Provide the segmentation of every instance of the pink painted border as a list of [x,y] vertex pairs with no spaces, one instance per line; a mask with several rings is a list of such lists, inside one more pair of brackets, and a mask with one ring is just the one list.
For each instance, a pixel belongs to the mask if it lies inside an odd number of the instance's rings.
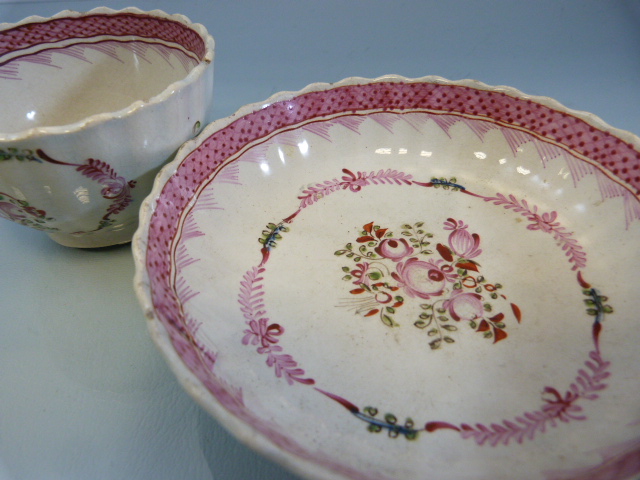
[[[152,287],[153,301],[157,308],[178,313],[178,304],[171,285],[171,260],[166,255],[171,249],[181,213],[201,183],[227,159],[249,143],[254,142],[279,130],[319,117],[368,111],[428,109],[453,114],[467,114],[523,129],[562,145],[598,163],[606,170],[632,187],[636,196],[640,191],[640,152],[611,133],[597,129],[582,119],[537,103],[529,99],[517,98],[502,92],[477,89],[465,86],[428,83],[409,83],[381,82],[362,85],[352,85],[303,94],[290,100],[281,101],[242,117],[208,137],[182,161],[176,172],[167,182],[158,200],[149,228],[147,252],[147,268]],[[180,316],[168,315],[176,320]]]
[[198,60],[195,55],[186,53],[180,48],[144,40],[124,40],[114,38],[92,42],[77,42],[72,45],[61,48],[57,47],[40,49],[35,52],[28,53],[12,58],[4,63],[0,62],[0,80],[23,80],[20,76],[20,68],[25,63],[36,64],[47,67],[60,68],[54,59],[55,54],[74,58],[82,62],[93,63],[87,58],[86,51],[99,52],[119,62],[123,62],[118,54],[117,49],[121,48],[135,53],[139,59],[149,63],[147,56],[147,51],[154,51],[170,65],[169,57],[174,55],[187,73],[198,64]]
[[179,44],[197,56],[201,60],[205,57],[206,47],[205,42],[198,33],[184,24],[177,21],[165,18],[159,18],[151,15],[126,12],[94,14],[77,17],[57,18],[42,22],[25,23],[0,32],[0,64],[6,54],[12,53],[39,45],[56,43],[68,39],[87,39],[105,35],[112,37],[131,36],[160,40]]
[[[284,438],[269,426],[261,423],[219,382],[194,348],[195,341],[182,316],[179,299],[173,284],[171,257],[182,213],[200,185],[228,159],[250,143],[258,141],[278,131],[312,120],[330,116],[361,114],[383,111],[397,112],[419,110],[470,117],[499,124],[503,127],[526,132],[565,148],[575,155],[585,157],[597,164],[610,176],[626,183],[634,195],[640,194],[640,150],[611,133],[594,127],[578,116],[546,106],[526,98],[519,98],[500,91],[486,90],[466,86],[423,82],[380,82],[342,86],[331,89],[305,93],[289,100],[280,101],[241,117],[212,134],[184,159],[166,183],[159,196],[149,225],[146,264],[153,304],[158,317],[165,327],[178,354],[189,368],[228,411],[246,420],[253,419],[252,426],[289,452],[303,458],[319,461],[312,453],[303,451],[289,439]],[[339,472],[340,466],[332,465]]]

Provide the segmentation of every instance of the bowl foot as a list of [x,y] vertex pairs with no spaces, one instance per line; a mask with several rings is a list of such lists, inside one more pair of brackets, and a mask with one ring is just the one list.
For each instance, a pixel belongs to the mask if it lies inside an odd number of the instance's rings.
[[97,232],[85,234],[71,234],[55,232],[47,234],[52,240],[61,245],[74,248],[99,248],[128,243],[131,242],[133,235],[137,228],[137,222],[133,222],[118,229],[102,230]]

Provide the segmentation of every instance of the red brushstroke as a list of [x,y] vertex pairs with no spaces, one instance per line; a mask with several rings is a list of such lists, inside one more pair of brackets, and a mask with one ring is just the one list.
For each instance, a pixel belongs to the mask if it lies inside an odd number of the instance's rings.
[[425,430],[430,433],[438,430],[445,429],[449,429],[454,430],[459,432],[460,428],[452,424],[446,422],[438,421],[432,421],[425,424]]
[[582,276],[582,272],[578,270],[577,277],[578,282],[583,288],[587,289],[591,288],[591,285],[587,282],[586,282]]
[[437,244],[436,248],[438,252],[445,261],[449,262],[453,261],[453,256],[449,248],[444,245],[440,243]]
[[477,272],[479,271],[476,264],[471,262],[459,262],[455,264],[457,267],[462,268],[467,270],[471,270]]
[[511,307],[514,314],[519,324],[521,321],[522,316],[520,308],[515,304],[513,303],[511,303]]
[[321,393],[340,404],[352,413],[359,413],[359,408],[347,400],[339,396],[323,390],[316,387],[315,390]]

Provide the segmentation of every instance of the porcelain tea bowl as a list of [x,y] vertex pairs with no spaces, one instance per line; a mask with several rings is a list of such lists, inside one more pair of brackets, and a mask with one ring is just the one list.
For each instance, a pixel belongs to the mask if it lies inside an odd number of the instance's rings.
[[30,17],[14,24],[0,24],[0,212],[0,217],[43,231],[59,244],[72,247],[96,248],[129,242],[137,226],[139,205],[150,191],[157,171],[172,158],[180,145],[200,131],[212,103],[214,40],[204,27],[181,15],[171,15],[158,10],[147,12],[134,8],[117,10],[101,7],[87,12],[64,11],[50,18]]

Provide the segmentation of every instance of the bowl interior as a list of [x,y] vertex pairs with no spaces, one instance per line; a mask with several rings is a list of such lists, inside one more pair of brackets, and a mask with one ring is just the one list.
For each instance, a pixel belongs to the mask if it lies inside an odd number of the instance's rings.
[[0,132],[13,133],[35,127],[68,125],[93,115],[121,110],[138,101],[145,102],[164,91],[169,85],[186,77],[204,58],[205,42],[198,33],[187,25],[174,19],[133,12],[115,12],[56,18],[44,21],[35,21],[5,28],[0,34],[0,44],[7,46],[0,50],[0,101],[3,107],[0,117]]
[[639,281],[632,245],[638,245],[640,210],[632,168],[640,163],[637,139],[602,125],[595,117],[572,112],[547,99],[530,99],[510,90],[475,88],[476,84],[378,82],[359,84],[352,82],[280,99],[206,130],[186,156],[159,177],[152,209],[145,208],[137,249],[139,294],[150,315],[156,339],[189,391],[241,438],[313,479],[422,479],[426,470],[433,479],[508,478],[517,469],[523,478],[542,479],[552,470],[569,479],[596,465],[591,451],[611,451],[638,434],[637,401],[626,401],[638,387],[623,366],[638,362],[637,303],[631,286]]

